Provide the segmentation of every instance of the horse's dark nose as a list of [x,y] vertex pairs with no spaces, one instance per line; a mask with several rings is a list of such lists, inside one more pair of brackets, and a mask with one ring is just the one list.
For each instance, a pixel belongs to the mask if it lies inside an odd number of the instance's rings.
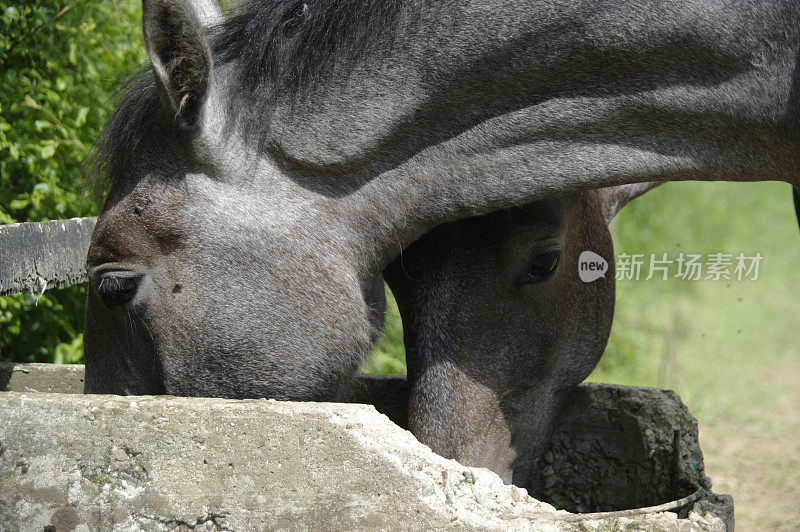
[[134,296],[138,288],[141,275],[130,272],[114,271],[110,271],[101,274],[98,278],[96,284],[96,291],[106,305],[110,308],[121,306],[129,302]]

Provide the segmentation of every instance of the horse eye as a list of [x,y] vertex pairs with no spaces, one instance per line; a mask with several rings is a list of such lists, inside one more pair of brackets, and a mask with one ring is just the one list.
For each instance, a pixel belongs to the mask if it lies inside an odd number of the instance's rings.
[[96,289],[98,294],[109,308],[121,306],[129,302],[137,292],[139,281],[139,276],[129,274],[121,272],[106,272],[99,278]]
[[539,251],[534,254],[531,261],[527,275],[526,283],[534,283],[542,280],[551,274],[556,268],[558,264],[560,256],[560,249],[548,249],[550,250]]

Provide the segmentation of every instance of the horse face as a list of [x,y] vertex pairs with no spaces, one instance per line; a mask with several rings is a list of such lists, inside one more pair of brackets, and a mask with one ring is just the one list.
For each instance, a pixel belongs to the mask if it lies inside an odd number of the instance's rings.
[[307,399],[331,398],[354,371],[382,317],[383,289],[378,279],[375,290],[343,261],[340,240],[348,240],[344,230],[331,221],[332,215],[311,196],[274,187],[263,169],[254,169],[263,179],[237,178],[236,168],[224,168],[225,179],[212,177],[201,169],[205,161],[192,158],[193,149],[181,153],[153,142],[139,163],[127,169],[126,183],[113,187],[96,227],[88,255],[89,290],[85,338],[88,393],[165,393],[181,395]]
[[97,393],[165,393],[181,395],[299,399],[332,399],[354,372],[382,322],[383,290],[379,275],[365,275],[355,267],[354,237],[333,201],[290,180],[265,153],[247,144],[231,127],[225,109],[226,74],[212,64],[210,45],[194,3],[152,0],[143,4],[144,33],[153,72],[135,83],[106,126],[98,157],[112,182],[90,246],[87,265],[90,282],[85,331],[86,391]]
[[[403,315],[410,378],[412,385],[409,416],[411,432],[435,451],[466,464],[491,468],[507,480],[526,486],[543,451],[565,394],[590,374],[603,353],[611,326],[614,305],[613,248],[604,215],[603,192],[591,191],[533,203],[529,205],[439,227],[403,253],[386,273]],[[579,257],[583,251],[592,251],[610,262],[606,275],[586,283],[579,278]]]

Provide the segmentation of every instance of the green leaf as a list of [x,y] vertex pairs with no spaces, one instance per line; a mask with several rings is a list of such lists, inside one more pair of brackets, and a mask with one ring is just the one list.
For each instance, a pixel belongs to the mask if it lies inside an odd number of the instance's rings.
[[23,101],[23,104],[28,107],[36,109],[41,109],[41,107],[29,94],[25,94]]
[[80,107],[78,111],[77,116],[75,122],[76,127],[82,126],[86,121],[88,115],[89,109],[88,107]]
[[40,148],[41,157],[44,159],[49,159],[54,155],[56,147],[55,144],[47,144]]
[[9,208],[12,210],[20,210],[26,208],[30,204],[30,200],[26,198],[27,199],[15,199],[9,202]]
[[19,13],[16,7],[12,6],[6,9],[4,13],[4,18],[7,23],[19,19]]

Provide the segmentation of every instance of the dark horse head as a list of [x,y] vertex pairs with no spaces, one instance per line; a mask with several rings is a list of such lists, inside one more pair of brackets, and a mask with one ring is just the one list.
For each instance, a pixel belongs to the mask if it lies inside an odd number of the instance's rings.
[[152,68],[134,81],[107,126],[98,148],[98,169],[108,176],[108,193],[87,258],[90,282],[85,337],[87,392],[134,393],[323,399],[336,396],[371,345],[383,316],[382,270],[407,246],[440,224],[571,192],[628,183],[677,179],[784,180],[797,184],[800,157],[795,73],[800,22],[795,2],[744,3],[712,13],[705,2],[679,2],[654,20],[646,3],[606,2],[598,5],[523,1],[335,0],[318,4],[279,0],[244,3],[227,21],[208,29],[187,1],[145,0],[142,21]]
[[[546,446],[557,415],[567,394],[591,373],[603,353],[610,331],[614,308],[614,276],[613,245],[606,223],[629,201],[653,187],[648,183],[575,193],[440,226],[423,237],[399,256],[385,272],[403,316],[410,389],[409,428],[417,438],[438,453],[467,465],[492,469],[506,479],[526,488]],[[589,262],[606,269],[588,270]]]

